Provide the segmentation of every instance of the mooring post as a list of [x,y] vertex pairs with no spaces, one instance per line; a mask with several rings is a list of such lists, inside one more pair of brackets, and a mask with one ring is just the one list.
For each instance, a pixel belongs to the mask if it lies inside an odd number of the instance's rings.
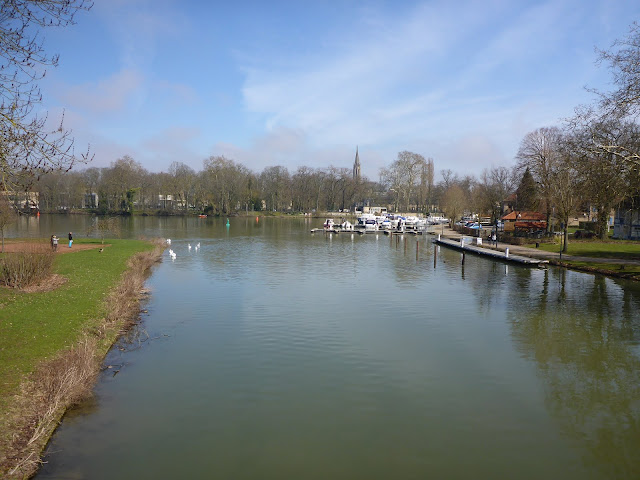
[[461,257],[461,264],[464,265],[465,261],[465,252],[462,252]]
[[407,246],[407,239],[404,235],[403,237],[404,247],[404,253],[406,256]]
[[509,258],[509,248],[505,248],[505,258]]
[[419,241],[416,241],[416,261],[420,260],[419,259]]
[[434,245],[434,270],[436,267],[437,256],[437,252],[438,248],[437,245]]

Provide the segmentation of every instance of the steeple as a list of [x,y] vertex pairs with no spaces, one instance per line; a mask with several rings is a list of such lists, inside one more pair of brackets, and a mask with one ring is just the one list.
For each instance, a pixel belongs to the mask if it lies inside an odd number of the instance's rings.
[[358,181],[360,180],[361,176],[361,169],[358,151],[358,147],[356,148],[356,152],[355,159],[353,169],[353,180]]

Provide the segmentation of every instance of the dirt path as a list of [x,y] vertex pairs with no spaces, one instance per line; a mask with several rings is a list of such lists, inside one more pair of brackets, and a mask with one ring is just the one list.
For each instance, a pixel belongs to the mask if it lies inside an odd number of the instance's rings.
[[[45,241],[9,241],[5,240],[4,247],[4,253],[31,252],[35,253],[41,251],[50,250],[51,248],[50,244]],[[79,244],[73,244],[72,248],[68,248],[68,244],[66,241],[59,244],[56,253],[59,254],[71,253],[84,250],[105,248],[111,246],[108,244],[87,244],[83,243]]]

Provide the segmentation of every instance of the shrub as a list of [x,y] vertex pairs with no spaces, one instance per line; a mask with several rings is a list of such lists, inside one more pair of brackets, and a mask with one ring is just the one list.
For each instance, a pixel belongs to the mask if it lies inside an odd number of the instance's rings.
[[54,253],[48,249],[34,249],[34,251],[27,251],[12,253],[6,253],[0,260],[0,283],[12,288],[24,288],[39,283],[47,278],[52,272],[54,257]]
[[582,230],[577,230],[574,234],[574,238],[577,239],[591,239],[595,237],[596,233],[592,231]]

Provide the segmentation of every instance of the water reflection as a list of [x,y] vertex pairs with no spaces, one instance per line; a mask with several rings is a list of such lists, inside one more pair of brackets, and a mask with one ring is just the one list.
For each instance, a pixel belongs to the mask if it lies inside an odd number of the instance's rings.
[[511,319],[512,331],[519,350],[527,357],[536,362],[538,373],[544,384],[547,407],[558,423],[563,433],[585,449],[583,460],[587,466],[595,468],[602,473],[603,478],[640,478],[640,456],[637,451],[640,444],[640,361],[636,347],[640,333],[638,313],[640,309],[640,293],[636,285],[620,284],[601,276],[578,274],[564,270],[545,269],[543,282],[525,281],[524,275],[518,275],[517,290],[510,300],[511,308],[515,310],[524,302],[529,308]]

